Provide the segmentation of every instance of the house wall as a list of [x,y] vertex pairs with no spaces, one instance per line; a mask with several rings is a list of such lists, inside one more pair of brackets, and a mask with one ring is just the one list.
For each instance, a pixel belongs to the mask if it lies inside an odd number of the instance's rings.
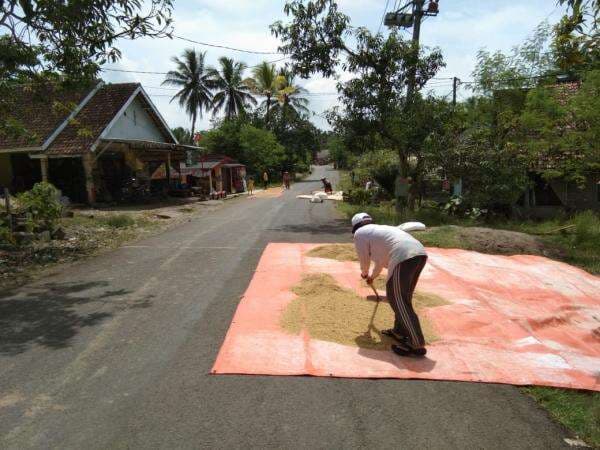
[[147,140],[159,142],[165,142],[166,138],[149,115],[143,108],[142,103],[136,98],[111,128],[108,132],[107,138],[120,139],[132,139]]
[[13,178],[12,167],[9,154],[0,154],[0,187],[8,187],[11,185]]

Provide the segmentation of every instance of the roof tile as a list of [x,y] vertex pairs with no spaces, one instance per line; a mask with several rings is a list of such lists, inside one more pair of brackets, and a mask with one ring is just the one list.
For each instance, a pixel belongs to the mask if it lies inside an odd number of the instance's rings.
[[126,103],[140,85],[139,83],[119,83],[102,86],[69,124],[50,145],[46,153],[52,155],[79,155],[89,151],[91,146],[99,137],[101,133]]
[[41,147],[48,137],[66,120],[69,115],[91,90],[93,86],[86,86],[75,89],[64,87],[58,84],[49,83],[37,85],[21,85],[11,88],[11,93],[1,100],[6,108],[11,110],[11,119],[15,119],[17,125],[24,127],[24,132],[13,135],[0,134],[0,149],[6,149],[30,147]]

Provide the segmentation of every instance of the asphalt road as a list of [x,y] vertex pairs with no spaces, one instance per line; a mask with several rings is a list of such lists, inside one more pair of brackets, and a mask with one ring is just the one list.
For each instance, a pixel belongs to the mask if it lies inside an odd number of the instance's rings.
[[459,448],[564,448],[564,433],[534,402],[509,386],[429,381],[331,379],[304,377],[217,376],[208,374],[227,330],[237,304],[249,282],[264,247],[268,242],[350,242],[349,225],[337,215],[331,204],[312,204],[294,197],[318,187],[322,172],[335,179],[335,172],[319,167],[308,181],[296,184],[280,198],[238,199],[167,232],[65,268],[50,277],[0,296],[0,448],[58,448],[62,449],[155,448]]

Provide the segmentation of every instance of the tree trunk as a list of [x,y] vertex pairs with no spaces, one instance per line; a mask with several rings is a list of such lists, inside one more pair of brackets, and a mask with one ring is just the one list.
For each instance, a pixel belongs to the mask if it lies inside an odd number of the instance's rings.
[[195,110],[194,113],[192,115],[192,123],[191,132],[191,136],[192,146],[194,143],[194,135],[195,129],[196,115],[197,117]]
[[267,94],[267,103],[266,114],[265,123],[268,124],[269,122],[269,118],[271,99],[271,95],[269,94]]

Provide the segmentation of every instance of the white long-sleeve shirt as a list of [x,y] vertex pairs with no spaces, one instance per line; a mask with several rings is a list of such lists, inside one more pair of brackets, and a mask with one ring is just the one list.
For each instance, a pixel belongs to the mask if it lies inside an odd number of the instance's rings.
[[388,280],[397,264],[414,257],[427,254],[422,244],[416,239],[406,232],[396,227],[384,225],[368,224],[358,229],[354,235],[354,243],[359,258],[362,275],[368,276],[371,261],[375,262],[372,274],[372,278],[376,278],[384,267],[388,269]]

